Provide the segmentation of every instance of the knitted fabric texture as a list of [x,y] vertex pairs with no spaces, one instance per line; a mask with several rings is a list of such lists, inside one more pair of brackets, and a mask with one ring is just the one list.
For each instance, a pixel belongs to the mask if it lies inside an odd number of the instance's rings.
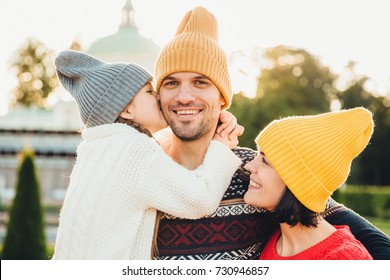
[[317,244],[295,255],[289,256],[279,256],[276,250],[276,244],[280,236],[280,230],[276,231],[270,239],[263,251],[260,257],[260,260],[372,260],[372,257],[367,250],[352,234],[348,226],[335,226],[336,231],[328,237]]
[[175,36],[162,50],[157,60],[155,72],[156,82],[156,90],[159,91],[162,81],[171,74],[178,72],[195,72],[203,75],[209,78],[217,87],[221,93],[226,103],[221,108],[226,109],[231,105],[232,93],[228,71],[228,65],[227,56],[218,43],[218,26],[214,15],[202,7],[196,7],[185,15],[178,27]]
[[94,57],[82,52],[67,50],[61,52],[55,60],[57,75],[61,83],[68,92],[74,97],[77,102],[82,121],[87,127],[91,127],[99,125],[113,123],[119,115],[131,100],[152,77],[144,68],[134,63],[106,63]]
[[348,110],[344,110],[311,116],[288,117],[271,122],[267,127],[260,132],[255,141],[277,171],[289,189],[304,206],[315,212],[320,212],[324,211],[329,196],[345,182],[349,174],[352,160],[361,153],[368,143],[373,132],[373,121],[371,112],[363,108],[356,108]]

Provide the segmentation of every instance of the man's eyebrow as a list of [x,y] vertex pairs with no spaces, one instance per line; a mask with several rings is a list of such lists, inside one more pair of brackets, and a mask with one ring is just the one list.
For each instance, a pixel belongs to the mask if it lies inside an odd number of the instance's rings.
[[[193,79],[205,79],[210,80],[209,78],[203,75],[199,75],[192,78]],[[166,78],[163,79],[166,80],[177,80],[177,78],[173,76],[169,75],[171,76],[167,76]]]
[[209,80],[209,78],[203,75],[199,75],[193,78],[196,79],[205,79]]
[[167,77],[163,79],[165,80],[176,80],[176,78],[171,76],[167,76]]
[[262,151],[260,151],[260,154],[264,156],[265,156],[264,152]]

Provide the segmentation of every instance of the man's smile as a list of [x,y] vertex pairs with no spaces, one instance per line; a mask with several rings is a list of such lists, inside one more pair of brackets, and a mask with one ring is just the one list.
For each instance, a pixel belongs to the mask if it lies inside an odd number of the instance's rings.
[[179,115],[195,115],[197,114],[202,110],[198,109],[181,109],[177,110],[174,110],[172,111]]

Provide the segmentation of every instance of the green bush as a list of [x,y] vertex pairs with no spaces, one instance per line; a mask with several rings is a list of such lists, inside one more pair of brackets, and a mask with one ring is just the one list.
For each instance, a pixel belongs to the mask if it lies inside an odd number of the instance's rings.
[[334,193],[333,197],[339,202],[352,209],[361,215],[365,216],[383,218],[390,218],[390,187],[386,186],[362,186],[350,185],[345,188],[343,188]]
[[40,188],[36,172],[34,160],[34,155],[32,151],[26,150],[22,152],[20,163],[18,169],[18,177],[16,189],[16,194],[12,205],[10,209],[9,220],[2,253],[2,259],[15,260],[40,260],[47,259],[47,251],[44,230],[43,211],[41,205]]
[[[54,244],[50,243],[46,243],[46,246],[47,254],[44,259],[45,260],[50,260],[52,257],[54,253]],[[0,244],[0,255],[2,255],[3,248],[3,244]]]

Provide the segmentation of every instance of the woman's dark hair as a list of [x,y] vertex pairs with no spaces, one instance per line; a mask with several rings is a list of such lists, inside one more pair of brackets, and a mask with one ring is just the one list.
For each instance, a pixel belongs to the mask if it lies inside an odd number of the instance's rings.
[[319,215],[318,213],[312,211],[304,206],[294,195],[286,185],[284,193],[281,198],[278,204],[271,212],[276,219],[277,219],[279,223],[286,223],[291,226],[295,226],[299,221],[303,225],[309,227],[316,227],[318,223]]
[[127,124],[134,128],[140,132],[145,134],[153,138],[153,136],[148,129],[145,128],[140,125],[140,124],[129,119],[126,119],[120,116],[118,116],[118,117],[115,121],[115,123],[122,123]]

